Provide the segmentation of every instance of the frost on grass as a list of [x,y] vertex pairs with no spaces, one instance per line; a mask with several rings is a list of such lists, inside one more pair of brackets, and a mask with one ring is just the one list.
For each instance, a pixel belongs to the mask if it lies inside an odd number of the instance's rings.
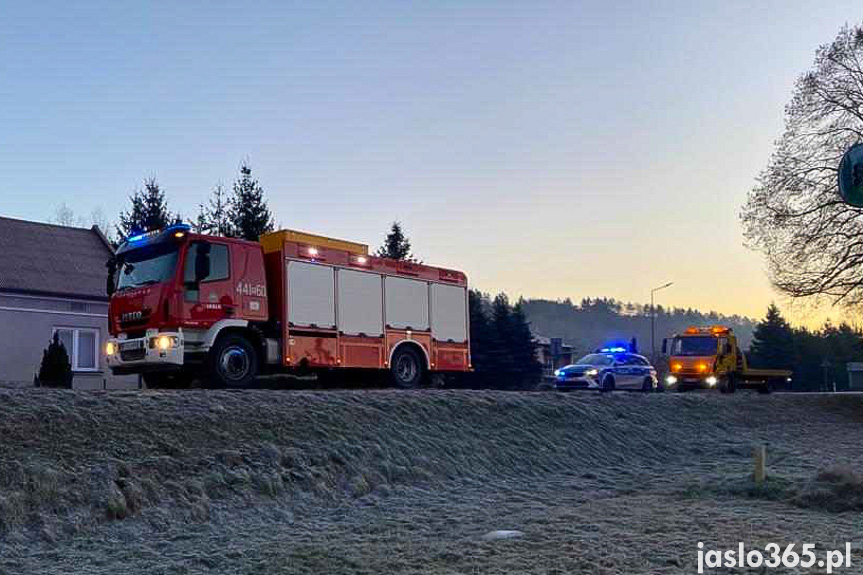
[[836,513],[863,510],[863,476],[848,467],[842,466],[833,466],[819,472],[814,479],[804,484],[793,499],[795,503],[803,507],[821,509]]
[[[857,515],[834,512],[863,510],[863,482],[853,470],[863,466],[856,438],[863,398],[690,394],[575,394],[427,391],[94,392],[25,390],[0,392],[0,543],[7,544],[0,569],[52,573],[51,558],[66,552],[95,572],[194,572],[204,557],[211,572],[504,573],[512,572],[677,573],[692,566],[694,535],[733,546],[755,516],[761,538],[800,540],[821,532],[826,542]],[[756,487],[752,480],[751,445],[769,442],[767,483]],[[498,527],[532,534],[502,545],[486,544],[480,535]]]

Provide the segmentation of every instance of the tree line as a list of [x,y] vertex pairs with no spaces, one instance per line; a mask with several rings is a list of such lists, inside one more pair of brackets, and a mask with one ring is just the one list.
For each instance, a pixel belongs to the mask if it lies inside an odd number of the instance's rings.
[[[521,303],[525,314],[538,333],[548,336],[562,337],[566,343],[572,346],[575,355],[579,356],[592,352],[608,341],[629,341],[635,337],[640,353],[649,357],[651,331],[650,326],[651,310],[649,305],[622,302],[609,298],[583,298],[578,304],[567,298],[563,300],[527,299]],[[733,329],[745,349],[749,344],[757,322],[753,319],[738,315],[724,315],[714,311],[703,312],[689,308],[671,308],[655,305],[655,332],[658,349],[663,338],[682,331],[690,326],[727,325]]]
[[[222,184],[217,184],[211,192],[208,202],[199,204],[199,212],[192,226],[196,232],[257,241],[261,235],[274,230],[274,220],[264,196],[263,186],[253,177],[251,167],[248,162],[243,162],[239,169],[239,175],[232,185],[230,192],[226,191]],[[130,236],[143,231],[163,228],[171,224],[183,221],[181,214],[170,212],[164,191],[153,177],[145,179],[143,187],[133,192],[129,199],[131,204],[129,209],[121,212],[116,230],[121,241]]]
[[473,372],[467,380],[472,387],[506,389],[533,389],[540,383],[542,375],[542,364],[538,361],[536,344],[521,300],[513,305],[505,294],[501,293],[493,298],[477,290],[469,290],[470,343]]
[[752,367],[785,369],[793,370],[792,389],[796,391],[828,391],[837,390],[849,389],[847,366],[848,362],[863,362],[863,331],[843,322],[836,326],[828,322],[818,329],[796,328],[790,325],[775,305],[770,305],[765,317],[756,327],[748,358]]

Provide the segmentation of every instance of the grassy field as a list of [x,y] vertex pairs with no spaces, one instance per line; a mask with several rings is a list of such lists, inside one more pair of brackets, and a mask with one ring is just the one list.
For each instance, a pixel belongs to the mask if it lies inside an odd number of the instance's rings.
[[[819,552],[854,542],[853,572],[863,572],[863,517],[863,454],[863,395],[654,394],[528,393],[452,391],[183,391],[105,392],[0,390],[0,573],[471,573],[695,573],[697,542],[722,549],[770,543],[817,543]],[[767,443],[770,480],[761,487],[752,484],[752,446]],[[519,530],[521,537],[487,541],[483,535],[495,530]]]

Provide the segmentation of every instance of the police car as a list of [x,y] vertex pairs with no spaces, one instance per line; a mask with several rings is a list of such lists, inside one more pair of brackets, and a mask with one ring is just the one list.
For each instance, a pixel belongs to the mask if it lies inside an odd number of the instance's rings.
[[650,392],[657,390],[658,380],[656,370],[645,357],[628,351],[621,347],[599,349],[596,353],[587,355],[576,362],[556,370],[553,388],[557,390],[586,389],[596,389],[604,391],[619,389],[629,389]]

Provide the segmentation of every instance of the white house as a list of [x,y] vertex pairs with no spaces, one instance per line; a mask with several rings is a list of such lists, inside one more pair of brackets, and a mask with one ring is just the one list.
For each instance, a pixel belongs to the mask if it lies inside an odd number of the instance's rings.
[[98,228],[75,228],[0,217],[0,386],[33,386],[34,376],[38,371],[43,352],[56,330],[67,349],[74,373],[73,387],[78,388],[136,387],[138,379],[128,376],[115,378],[104,365],[101,347],[108,334],[108,298],[106,294],[106,262],[112,253],[112,247]]

